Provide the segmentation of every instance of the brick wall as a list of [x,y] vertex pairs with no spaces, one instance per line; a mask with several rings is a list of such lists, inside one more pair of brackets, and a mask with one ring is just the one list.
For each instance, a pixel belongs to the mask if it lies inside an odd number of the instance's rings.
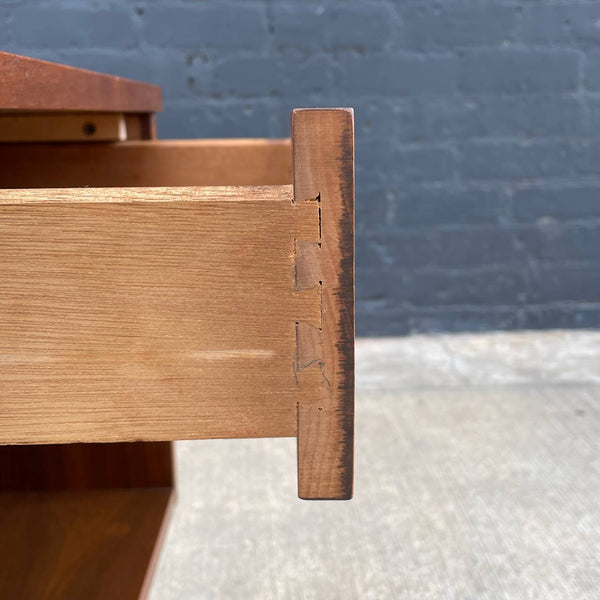
[[462,329],[600,326],[600,1],[433,0],[292,2],[288,0],[220,1],[149,0],[145,2],[64,0],[53,2],[0,0],[0,42],[6,50],[155,82],[165,87],[165,111],[158,122],[161,137],[287,136],[289,110],[295,106],[355,106],[357,122],[357,238],[358,332],[364,335]]

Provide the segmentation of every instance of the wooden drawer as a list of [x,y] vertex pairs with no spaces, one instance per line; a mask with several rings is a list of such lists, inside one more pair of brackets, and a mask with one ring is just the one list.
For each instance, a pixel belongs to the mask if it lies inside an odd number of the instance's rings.
[[[300,496],[308,497],[341,497],[350,494],[351,480],[353,400],[353,121],[351,110],[298,110],[293,113],[292,143],[283,140],[81,143],[0,145],[4,167],[0,180],[0,292],[0,444],[145,441],[210,438],[298,436]],[[294,185],[286,184],[293,161]]]

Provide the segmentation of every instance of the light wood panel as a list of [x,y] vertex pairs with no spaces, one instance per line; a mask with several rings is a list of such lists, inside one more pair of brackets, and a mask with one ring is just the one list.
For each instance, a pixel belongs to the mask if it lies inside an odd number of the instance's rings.
[[0,547],[0,597],[8,599],[37,600],[132,600],[146,597],[173,497],[171,489],[116,490],[0,494],[0,529],[2,540]]
[[118,113],[0,113],[0,142],[19,142],[78,141],[83,140],[87,142],[100,141],[112,141],[125,140],[127,136],[126,123],[124,116]]
[[[187,438],[292,436],[296,434],[296,405],[300,391],[294,370],[296,351],[296,321],[319,324],[321,306],[319,288],[296,291],[294,261],[296,240],[317,241],[319,228],[317,202],[292,203],[291,185],[257,188],[117,188],[34,190],[7,190],[0,192],[0,442],[10,444],[183,439]],[[321,383],[317,373],[302,389],[302,395],[314,394]]]
[[162,110],[161,88],[157,86],[140,82],[4,52],[0,52],[0,71],[2,82],[0,89],[0,110],[65,111],[153,112]]
[[292,183],[290,139],[274,140],[258,139],[225,140],[140,141],[106,144],[71,143],[67,144],[0,144],[0,188],[73,187],[115,187],[146,186],[283,185]]
[[[298,409],[298,465],[299,497],[307,499],[347,499],[352,496],[353,480],[354,380],[354,148],[353,113],[352,109],[299,109],[292,112],[292,126],[294,197],[298,206],[318,199],[320,214],[320,271],[319,276],[322,302],[322,320],[319,329],[308,323],[298,323],[298,342],[297,377],[302,391]],[[316,372],[321,376],[321,386],[315,395],[312,380]],[[306,275],[301,282],[307,286]]]

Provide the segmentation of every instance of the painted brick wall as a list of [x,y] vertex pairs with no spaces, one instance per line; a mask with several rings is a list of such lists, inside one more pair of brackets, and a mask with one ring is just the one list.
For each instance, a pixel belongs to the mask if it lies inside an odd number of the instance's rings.
[[364,335],[443,330],[600,326],[600,1],[473,0],[270,1],[104,1],[64,0],[49,2],[0,0],[0,43],[6,50],[159,83],[165,91],[165,111],[158,122],[161,137],[287,136],[289,110],[295,106],[354,106],[357,120],[357,234],[358,332]]

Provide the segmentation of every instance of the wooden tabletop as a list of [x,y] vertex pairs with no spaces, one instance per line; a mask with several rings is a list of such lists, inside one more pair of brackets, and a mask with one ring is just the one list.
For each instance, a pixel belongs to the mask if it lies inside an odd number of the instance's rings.
[[37,111],[89,111],[146,113],[160,111],[162,107],[161,90],[159,86],[140,82],[4,52],[0,52],[0,110]]

